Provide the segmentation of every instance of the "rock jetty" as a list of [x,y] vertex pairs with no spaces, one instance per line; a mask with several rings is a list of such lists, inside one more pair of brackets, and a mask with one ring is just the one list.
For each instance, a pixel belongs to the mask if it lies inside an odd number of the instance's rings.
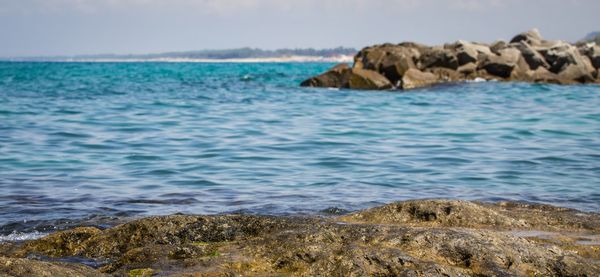
[[600,215],[546,205],[506,202],[494,204],[453,200],[416,200],[396,203],[343,215],[291,217],[244,215],[216,215],[212,216],[178,215],[144,218],[106,229],[90,226],[57,232],[40,239],[21,243],[0,243],[0,276],[600,276]]
[[508,42],[500,41],[489,44],[470,42],[461,40],[441,46],[428,46],[411,42],[376,45],[364,48],[354,57],[354,64],[352,68],[345,64],[339,64],[322,74],[301,82],[301,86],[342,88],[367,90],[412,89],[446,83],[461,82],[472,80],[489,80],[565,84],[600,83],[600,77],[598,73],[600,66],[600,47],[594,43],[582,43],[574,45],[564,41],[555,41],[545,40],[536,28],[517,35]]

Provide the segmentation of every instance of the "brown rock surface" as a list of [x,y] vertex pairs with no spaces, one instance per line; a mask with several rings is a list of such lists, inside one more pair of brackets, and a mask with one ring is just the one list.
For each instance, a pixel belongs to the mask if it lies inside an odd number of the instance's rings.
[[319,87],[331,87],[342,88],[347,87],[347,84],[351,71],[350,67],[346,64],[338,64],[326,72],[318,76],[309,79],[302,82],[300,86]]
[[393,86],[387,78],[376,71],[364,69],[358,69],[353,69],[349,78],[348,84],[348,88],[352,89],[373,90],[380,90],[391,89]]
[[[103,273],[125,276],[173,275],[182,276],[394,276],[600,276],[600,215],[544,205],[507,202],[491,204],[453,200],[414,200],[391,204],[336,217],[282,217],[243,215],[193,216],[179,215],[141,219],[104,230],[81,228],[56,233],[41,239],[0,248],[0,274],[15,276],[99,276]],[[56,262],[52,260],[74,256],[106,261],[102,267],[95,269],[73,263]]]
[[432,73],[428,72],[422,72],[416,69],[409,69],[405,74],[402,79],[402,87],[405,89],[411,89],[430,86],[438,83],[438,76]]
[[110,276],[86,266],[72,263],[54,263],[38,261],[26,259],[14,258],[0,257],[0,276],[21,276],[34,277],[38,276],[51,277],[83,277]]

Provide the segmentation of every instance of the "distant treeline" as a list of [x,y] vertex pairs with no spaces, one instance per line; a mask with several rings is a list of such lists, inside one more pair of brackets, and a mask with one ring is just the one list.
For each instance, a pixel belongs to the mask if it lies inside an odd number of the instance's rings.
[[267,50],[246,47],[246,48],[219,50],[203,50],[199,51],[177,52],[165,53],[159,54],[143,55],[147,58],[158,58],[162,57],[175,58],[213,59],[230,59],[253,58],[265,58],[289,56],[318,56],[329,57],[343,55],[353,55],[357,53],[357,49],[340,47],[329,49],[315,49],[311,48],[303,49],[289,49]]
[[579,43],[584,42],[594,42],[599,45],[600,45],[600,31],[595,32],[589,33],[586,37],[579,41],[581,42]]
[[234,59],[257,58],[275,58],[289,56],[303,56],[332,57],[342,55],[355,55],[358,51],[353,48],[348,48],[342,47],[327,49],[315,49],[311,48],[301,49],[289,49],[267,50],[247,47],[245,48],[218,50],[206,50],[175,52],[170,52],[154,54],[137,54],[125,55],[109,54],[89,55],[50,57],[35,57],[23,58],[20,60],[58,60],[71,59],[75,60],[94,59]]

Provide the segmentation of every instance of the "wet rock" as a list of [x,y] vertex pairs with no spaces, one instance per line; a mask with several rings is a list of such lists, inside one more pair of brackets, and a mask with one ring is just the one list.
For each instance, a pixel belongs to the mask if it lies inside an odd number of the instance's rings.
[[0,257],[0,276],[21,276],[26,277],[37,276],[60,277],[81,277],[110,276],[86,266],[72,263],[53,263],[38,261],[27,259],[12,258]]
[[[600,215],[544,205],[512,202],[484,203],[453,200],[415,200],[395,203],[336,217],[284,217],[241,215],[195,216],[181,215],[140,219],[104,230],[80,228],[61,232],[20,245],[0,248],[0,273],[16,276],[100,276],[103,271],[119,276],[142,274],[207,276],[237,276],[242,275],[265,276],[516,276],[600,276],[600,254],[593,244],[577,244],[583,238],[600,242]],[[107,258],[111,263],[97,270],[73,263],[43,262],[27,259],[19,259],[14,256],[39,257],[40,255],[66,257],[74,256]],[[406,74],[412,74],[416,69],[409,69]],[[44,275],[37,272],[51,272]]]
[[393,86],[387,78],[376,71],[356,68],[350,69],[347,64],[339,64],[325,73],[307,80],[301,83],[301,86],[316,87],[322,87],[345,88],[367,90],[376,90],[391,89]]
[[487,207],[466,201],[454,200],[416,200],[396,203],[363,211],[342,217],[343,220],[353,222],[362,222],[386,224],[399,224],[455,227],[473,227],[490,226],[507,228],[520,227],[526,227],[526,223],[514,219],[501,214],[494,210]]
[[394,88],[393,87],[392,83],[384,76],[373,70],[361,69],[353,68],[349,78],[348,85],[349,89],[368,90],[382,90]]
[[27,252],[32,252],[41,253],[45,255],[54,257],[67,256],[75,256],[85,250],[82,248],[89,239],[102,233],[99,229],[92,227],[82,227],[62,232],[54,233],[39,240],[34,244],[25,243],[26,252],[20,253],[22,257],[26,256]]
[[348,64],[343,63],[335,66],[326,72],[320,75],[306,80],[301,83],[301,86],[306,87],[327,87],[340,88],[347,87],[348,80],[350,76],[351,70]]

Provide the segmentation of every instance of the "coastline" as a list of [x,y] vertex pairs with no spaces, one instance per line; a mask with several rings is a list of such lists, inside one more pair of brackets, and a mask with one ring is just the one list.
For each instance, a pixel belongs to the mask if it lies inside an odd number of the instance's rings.
[[181,58],[76,58],[54,59],[47,60],[43,59],[10,59],[0,60],[0,62],[55,62],[78,63],[307,63],[316,62],[339,63],[351,63],[354,57],[347,55],[340,55],[338,56],[327,57],[321,56],[287,56],[279,57],[257,58],[242,58],[220,59],[213,59]]
[[514,202],[483,203],[457,200],[408,200],[342,215],[322,216],[271,216],[231,214],[206,216],[198,215],[175,215],[144,218],[106,229],[89,226],[54,233],[40,239],[18,243],[0,243],[0,273],[17,276],[40,275],[44,273],[56,276],[100,276],[105,273],[120,276],[226,276],[244,274],[279,276],[343,275],[422,276],[459,276],[488,275],[598,276],[600,272],[600,214],[546,205]]

